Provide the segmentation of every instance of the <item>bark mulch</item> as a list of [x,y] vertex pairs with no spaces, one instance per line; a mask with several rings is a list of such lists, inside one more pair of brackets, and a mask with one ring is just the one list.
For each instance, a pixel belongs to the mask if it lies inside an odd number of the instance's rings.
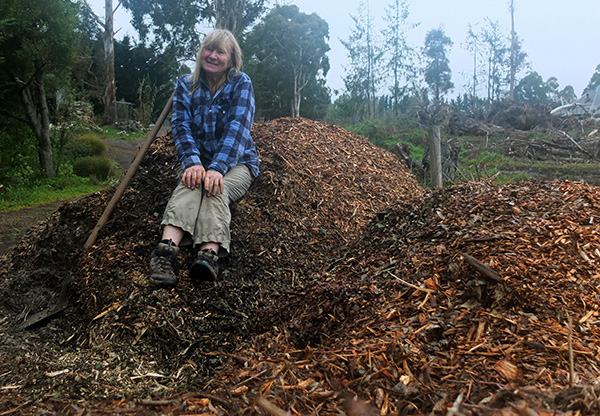
[[[112,189],[61,207],[50,220],[35,227],[15,249],[1,259],[0,334],[0,414],[137,415],[242,414],[361,415],[590,415],[600,413],[598,380],[600,267],[600,194],[595,187],[570,181],[529,182],[500,186],[488,181],[469,182],[437,191],[423,191],[410,173],[393,155],[338,127],[303,119],[282,119],[255,125],[254,135],[261,159],[261,175],[246,196],[234,206],[232,254],[225,262],[221,281],[196,287],[182,274],[180,283],[173,291],[153,290],[146,281],[148,256],[157,240],[161,214],[174,184],[173,151],[168,136],[157,139],[122,201],[90,251],[81,248],[111,196]],[[27,315],[55,301],[62,286],[69,287],[70,307],[59,317],[35,329],[18,329]],[[182,258],[184,272],[194,255],[186,250]]]

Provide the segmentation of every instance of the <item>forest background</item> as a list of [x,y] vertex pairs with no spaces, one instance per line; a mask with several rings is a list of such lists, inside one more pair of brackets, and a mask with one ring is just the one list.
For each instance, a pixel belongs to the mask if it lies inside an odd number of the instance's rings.
[[[257,105],[257,122],[282,117],[303,117],[341,125],[388,149],[400,142],[409,147],[416,161],[426,156],[428,135],[422,118],[423,110],[454,111],[485,123],[498,106],[517,103],[550,109],[575,101],[578,97],[572,85],[562,87],[554,76],[545,79],[532,67],[515,26],[506,27],[492,18],[466,25],[464,39],[450,39],[442,26],[428,30],[422,45],[409,43],[409,34],[419,25],[411,21],[408,0],[390,0],[382,15],[375,16],[367,0],[351,13],[353,24],[347,39],[340,39],[349,57],[342,88],[333,91],[328,85],[330,38],[328,22],[315,13],[305,13],[296,6],[259,0],[159,0],[152,2],[141,0],[105,1],[106,14],[99,17],[85,0],[5,0],[0,6],[0,159],[0,209],[24,205],[23,194],[49,193],[53,199],[63,188],[76,195],[113,184],[120,173],[106,153],[105,137],[115,137],[123,130],[140,130],[127,138],[139,138],[162,110],[178,77],[189,72],[204,33],[214,27],[228,28],[236,34],[244,50],[245,70],[253,80]],[[448,53],[457,46],[467,51],[473,64],[467,85],[454,86]],[[114,15],[127,9],[137,36],[115,37]],[[599,64],[582,94],[595,90],[600,84]],[[515,3],[509,0],[504,19],[514,23]],[[386,23],[375,28],[375,18]],[[491,158],[485,151],[477,156]]]

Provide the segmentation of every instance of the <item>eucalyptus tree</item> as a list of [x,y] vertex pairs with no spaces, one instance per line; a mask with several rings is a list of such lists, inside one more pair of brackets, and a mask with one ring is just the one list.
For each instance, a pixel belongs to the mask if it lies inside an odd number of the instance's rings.
[[545,85],[548,102],[549,105],[560,105],[560,85],[557,78],[552,76],[546,80]]
[[[394,115],[398,116],[400,99],[407,89],[406,85],[402,86],[400,81],[404,80],[406,84],[410,82],[415,82],[415,76],[416,70],[414,62],[415,50],[408,44],[407,37],[408,31],[419,24],[410,24],[408,21],[409,12],[408,5],[408,0],[394,0],[386,8],[386,14],[384,20],[388,23],[382,32],[385,40],[386,58],[386,69],[390,70],[392,74],[392,86],[389,88],[392,95]],[[411,74],[411,79],[408,79]]]
[[528,67],[526,60],[527,55],[522,48],[522,41],[517,34],[514,26],[514,4],[512,0],[510,2],[511,24],[510,36],[506,35],[499,22],[486,18],[480,30],[476,31],[473,26],[469,24],[465,45],[465,49],[470,52],[473,57],[473,65],[472,84],[469,88],[473,99],[478,95],[479,76],[486,78],[485,87],[489,104],[507,97],[514,100],[515,86],[519,81],[518,74]]
[[330,49],[327,41],[329,37],[328,23],[315,13],[309,14],[302,13],[296,5],[277,6],[268,13],[263,20],[250,31],[244,43],[244,52],[247,58],[246,69],[253,80],[258,108],[257,113],[271,117],[285,115],[300,117],[301,103],[307,99],[306,92],[311,91],[311,98],[318,96],[329,98],[329,94],[323,94],[326,89],[324,82],[325,77],[330,68],[327,53]]
[[185,58],[191,58],[195,57],[204,33],[209,26],[231,30],[239,40],[244,33],[266,10],[266,0],[121,0],[124,7],[130,11],[132,16],[132,24],[142,40],[149,42],[150,46],[163,50],[168,47],[176,51],[178,56]]
[[509,81],[509,96],[510,100],[514,100],[514,92],[516,72],[517,35],[515,29],[515,13],[514,0],[510,0],[509,8],[511,19],[510,46],[510,58]]
[[522,49],[522,42],[515,30],[515,9],[514,0],[510,0],[509,9],[511,17],[510,47],[509,74],[509,98],[514,101],[514,90],[517,74],[527,66],[525,61],[527,55]]
[[244,32],[266,11],[266,0],[212,0],[209,4],[209,19],[214,22],[214,28],[228,29],[239,39],[243,36]]
[[348,39],[340,41],[346,49],[350,62],[344,82],[345,87],[354,105],[357,117],[371,119],[375,117],[377,95],[382,82],[382,58],[384,53],[374,28],[374,19],[370,11],[368,2],[360,1],[356,15],[351,16],[354,26]]
[[573,102],[576,98],[573,87],[568,85],[562,90],[556,77],[550,77],[545,81],[537,72],[533,71],[528,74],[519,81],[515,87],[515,100],[519,102],[525,102],[535,104],[542,104],[552,106],[557,106]]
[[550,90],[540,74],[534,71],[522,78],[519,83],[515,86],[514,95],[515,100],[519,102],[545,104],[549,104],[550,100],[549,96]]
[[426,35],[424,48],[423,51],[427,62],[424,73],[425,81],[429,86],[432,91],[434,102],[439,103],[445,94],[451,90],[454,86],[451,80],[451,71],[448,56],[449,50],[452,45],[451,39],[447,36],[442,28],[430,30]]
[[501,28],[499,23],[486,18],[486,25],[482,30],[481,35],[484,45],[484,52],[487,63],[487,97],[489,102],[494,102],[500,100],[503,96],[509,77],[510,62],[509,55],[510,48],[508,41]]
[[114,43],[115,39],[114,16],[121,6],[131,11],[132,25],[143,42],[151,38],[151,47],[160,52],[169,46],[179,57],[192,58],[200,42],[201,22],[209,17],[209,6],[207,0],[158,0],[154,1],[138,0],[119,0],[115,3],[111,0],[104,0],[104,19],[97,16],[89,5],[88,0],[82,0],[95,20],[103,42],[104,50],[104,63],[103,74],[105,89],[103,98],[104,108],[103,123],[108,124],[115,123],[117,115],[116,102],[115,57]]
[[13,103],[17,100],[22,106],[2,105],[3,111],[5,115],[22,121],[28,125],[37,139],[37,147],[40,166],[46,177],[55,176],[50,135],[50,125],[51,115],[49,105],[50,97],[55,97],[62,84],[67,85],[70,71],[74,63],[79,33],[78,29],[77,6],[69,0],[1,0],[0,5],[0,79],[2,101]]
[[[514,87],[515,83],[520,82],[518,77],[521,72],[529,67],[527,60],[527,53],[523,51],[522,45],[522,41],[517,34],[511,41],[511,51],[509,63],[509,98],[514,99]],[[511,88],[513,91],[511,94]]]
[[595,70],[590,79],[587,86],[586,87],[584,92],[587,91],[595,90],[599,85],[600,87],[600,64],[598,64],[595,69]]
[[116,98],[115,64],[114,43],[115,30],[114,27],[114,14],[121,5],[121,1],[118,1],[116,7],[113,7],[113,0],[105,0],[105,15],[104,19],[100,19],[92,10],[86,0],[82,0],[88,9],[88,15],[94,18],[98,26],[97,28],[101,36],[104,48],[104,65],[103,70],[105,88],[103,97],[104,109],[103,123],[107,124],[111,124],[115,122],[117,117]]
[[571,85],[568,85],[559,91],[558,96],[558,101],[560,105],[563,105],[574,102],[577,98],[577,96],[574,89]]

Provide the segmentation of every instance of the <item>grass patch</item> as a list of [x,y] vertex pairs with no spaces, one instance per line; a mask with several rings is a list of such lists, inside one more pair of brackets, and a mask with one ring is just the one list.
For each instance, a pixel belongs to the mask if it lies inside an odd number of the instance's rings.
[[425,149],[421,146],[415,145],[414,143],[406,141],[402,142],[407,145],[409,147],[410,151],[410,157],[415,160],[420,161],[422,161],[424,156]]
[[112,126],[102,126],[103,133],[97,133],[98,136],[103,139],[120,140],[128,141],[131,140],[138,140],[144,138],[147,134],[147,132],[128,132],[126,135],[120,134],[120,130],[117,129]]
[[65,200],[86,195],[107,188],[113,184],[109,182],[98,183],[89,178],[82,178],[74,176],[62,177],[38,180],[27,186],[13,187],[7,188],[6,192],[0,195],[0,211],[4,211],[15,210],[56,201]]
[[586,171],[593,172],[598,170],[598,164],[594,163],[586,163],[582,162],[578,163],[566,163],[560,164],[552,163],[544,161],[537,161],[530,165],[535,168],[544,169],[554,169],[560,171]]
[[[59,165],[59,175],[54,178],[40,178],[32,167],[23,173],[17,172],[3,179],[5,192],[0,193],[0,211],[17,210],[51,202],[60,201],[83,196],[111,186],[120,179],[120,171],[115,170],[113,161],[106,156],[107,148],[106,140],[138,140],[147,134],[143,132],[130,133],[126,135],[118,135],[119,131],[113,127],[104,126],[102,130],[80,134],[73,138],[66,144],[55,150],[55,163]],[[77,172],[80,176],[73,174]]]
[[523,176],[515,177],[500,172],[504,166],[511,165],[513,162],[511,158],[507,157],[496,151],[482,150],[478,148],[475,152],[473,149],[467,150],[462,146],[459,156],[459,168],[456,173],[456,178],[452,183],[458,183],[471,180],[480,180],[489,178],[497,174],[495,181],[497,183],[516,182],[527,179]]
[[369,141],[378,146],[387,150],[391,149],[395,145],[399,142],[409,143],[416,146],[422,146],[427,136],[427,132],[419,127],[418,124],[406,119],[397,119],[380,119],[367,121],[359,124],[344,126],[348,131],[366,137]]

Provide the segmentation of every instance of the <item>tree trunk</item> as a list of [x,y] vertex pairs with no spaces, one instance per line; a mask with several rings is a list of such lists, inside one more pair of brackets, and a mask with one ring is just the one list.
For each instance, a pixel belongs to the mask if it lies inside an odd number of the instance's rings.
[[103,38],[105,56],[106,90],[105,88],[104,101],[105,109],[103,122],[107,125],[113,125],[117,118],[116,101],[115,63],[114,48],[114,13],[112,0],[105,0],[105,18]]
[[298,117],[299,109],[299,100],[298,77],[297,70],[298,69],[294,68],[293,75],[293,93],[291,105],[291,117],[294,118]]
[[237,38],[241,37],[244,26],[243,21],[243,12],[246,7],[247,0],[215,0],[215,27],[217,28],[230,30],[234,35]]
[[510,0],[511,25],[511,38],[510,61],[510,85],[509,96],[511,101],[514,101],[514,93],[516,70],[516,35],[514,26],[514,0]]
[[429,132],[430,148],[431,172],[432,187],[436,188],[442,188],[442,171],[441,148],[441,140],[440,125],[436,124],[431,127]]
[[28,123],[38,141],[38,156],[40,165],[45,174],[49,178],[54,177],[52,148],[50,139],[49,112],[46,99],[44,84],[44,72],[40,65],[36,65],[37,71],[34,79],[31,83],[27,84],[20,82],[20,97],[27,116]]
[[300,111],[301,95],[297,90],[294,94],[292,106],[292,118],[296,118],[300,117]]
[[[305,74],[303,70],[302,65],[299,60],[298,66],[293,68],[294,80],[293,90],[292,105],[292,118],[300,117],[300,111],[302,96],[302,91],[306,86],[310,80]],[[300,57],[302,54],[302,50],[299,53]]]
[[478,50],[477,49],[477,45],[474,46],[473,59],[473,88],[471,98],[471,103],[474,108],[476,100],[477,94],[477,54]]
[[55,173],[53,167],[53,154],[50,136],[50,132],[49,111],[45,92],[44,81],[44,76],[42,73],[38,73],[38,81],[37,83],[38,91],[39,109],[41,121],[41,133],[39,139],[40,159],[41,165],[45,172],[47,177],[54,177]]

